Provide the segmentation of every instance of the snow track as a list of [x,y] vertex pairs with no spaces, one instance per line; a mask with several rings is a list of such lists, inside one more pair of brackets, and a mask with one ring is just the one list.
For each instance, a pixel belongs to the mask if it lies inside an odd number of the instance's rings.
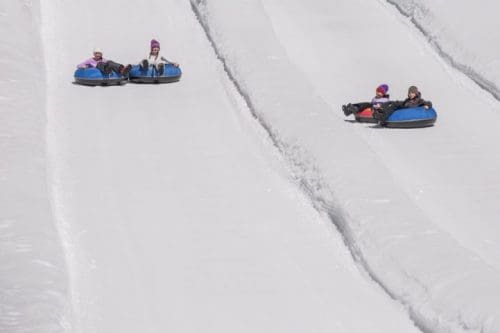
[[[253,332],[257,331],[316,332],[417,332],[404,307],[392,301],[382,290],[359,271],[337,232],[324,216],[319,215],[297,189],[262,129],[258,128],[212,50],[187,1],[150,1],[146,7],[141,0],[117,9],[111,1],[92,1],[80,4],[57,0],[44,2],[45,38],[47,57],[51,163],[57,176],[59,215],[72,243],[71,268],[74,279],[75,332]],[[169,85],[127,85],[123,87],[96,88],[80,87],[70,83],[75,64],[95,46],[104,48],[105,56],[123,62],[139,62],[152,37],[158,38],[167,57],[181,62],[184,74],[180,83]],[[128,37],[120,39],[123,17],[127,17]],[[101,22],[90,26],[85,22]],[[110,18],[109,10],[117,14]]]
[[44,105],[45,93],[42,46],[39,33],[40,13],[38,2],[18,1],[1,1],[0,6],[0,62],[2,69],[0,76],[0,332],[10,333],[33,332],[66,332],[71,330],[72,314],[70,299],[70,285],[67,266],[51,200],[50,171],[46,156],[47,152],[45,133],[47,122]]
[[[13,332],[361,332],[425,332],[488,333],[500,331],[500,256],[498,214],[500,153],[496,152],[500,104],[441,59],[447,53],[429,48],[426,29],[449,17],[437,15],[417,26],[423,36],[406,20],[387,1],[349,0],[333,1],[271,0],[130,0],[118,6],[115,1],[9,0],[0,5],[0,61],[9,69],[0,79],[0,149],[0,208],[0,331]],[[416,83],[435,104],[440,115],[436,127],[423,130],[387,130],[345,121],[339,105],[358,99],[363,91],[369,96],[380,81],[390,83],[393,96],[403,96],[407,85]],[[71,84],[74,67],[97,46],[104,49],[105,58],[135,64],[146,55],[150,38],[160,39],[165,57],[181,63],[184,76],[178,84],[88,88]],[[423,8],[441,13],[438,7],[418,7],[411,1],[396,1],[414,15]],[[391,52],[377,52],[382,34],[387,45],[399,45]],[[460,44],[450,52],[450,59],[463,59]],[[485,124],[468,123],[472,109]],[[440,29],[440,44],[454,34]],[[39,72],[44,58],[46,77]],[[36,30],[42,25],[42,44]],[[359,24],[376,20],[377,25]]]
[[498,29],[496,21],[496,2],[489,0],[484,0],[478,3],[462,3],[449,6],[432,2],[407,0],[383,0],[395,7],[399,12],[410,20],[418,30],[422,33],[443,59],[456,69],[468,77],[482,88],[492,94],[500,102],[500,89],[499,84],[500,78],[497,59],[498,51],[494,41],[498,40]]
[[[398,157],[397,153],[392,156],[372,143],[381,140],[372,133],[367,141],[372,148],[363,147],[351,132],[355,131],[332,119],[330,109],[316,94],[332,99],[326,92],[333,87],[332,95],[335,101],[336,90],[349,94],[345,87],[338,88],[338,78],[344,78],[345,72],[328,64],[337,64],[313,57],[326,55],[334,60],[336,51],[351,50],[338,47],[348,35],[341,29],[344,20],[355,14],[357,22],[363,21],[360,13],[370,13],[371,18],[388,24],[379,28],[387,32],[387,26],[395,24],[377,5],[361,1],[330,4],[319,0],[315,5],[287,2],[286,6],[274,1],[249,1],[243,6],[215,0],[209,1],[193,1],[217,50],[243,94],[249,96],[257,117],[271,133],[289,161],[316,206],[327,211],[334,222],[344,234],[355,256],[359,255],[367,270],[389,293],[409,306],[416,321],[422,329],[432,331],[474,332],[478,331],[495,332],[499,326],[497,271],[480,260],[474,252],[479,251],[488,262],[494,262],[495,251],[483,251],[473,242],[474,232],[458,242],[433,222],[440,221],[431,215],[433,210],[415,201],[413,194],[405,189],[405,180],[395,173],[398,169],[386,164]],[[496,224],[491,220],[496,216],[494,207],[482,222],[482,231],[495,233]],[[334,28],[338,28],[336,50],[324,45]],[[387,42],[405,48],[402,37],[406,34],[404,28]],[[237,9],[246,14],[245,19],[222,19]],[[365,48],[370,48],[369,40],[358,37],[349,40]],[[496,155],[481,155],[490,165],[499,162]],[[328,27],[331,22],[338,23],[331,30],[314,30],[315,26]],[[419,54],[422,65],[428,66],[432,62]],[[419,171],[412,170],[406,177],[418,176]],[[336,69],[337,75],[328,76],[330,69]],[[472,178],[473,183],[485,184],[481,180]],[[469,242],[467,251],[462,244],[463,240]],[[261,3],[276,10],[265,10]],[[481,198],[480,185],[475,195]],[[356,57],[365,55],[360,48]],[[402,139],[405,132],[395,131]],[[441,183],[446,189],[446,177]],[[278,22],[271,27],[269,20]],[[307,83],[307,76],[311,79],[312,85]],[[471,206],[464,202],[463,209]],[[253,36],[243,40],[240,36]],[[373,57],[376,64],[381,60]],[[409,45],[415,42],[411,37]]]

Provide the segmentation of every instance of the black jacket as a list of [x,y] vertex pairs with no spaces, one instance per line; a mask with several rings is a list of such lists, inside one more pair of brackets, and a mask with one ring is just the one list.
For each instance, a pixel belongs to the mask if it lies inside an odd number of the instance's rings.
[[407,98],[407,99],[403,101],[402,108],[409,108],[422,106],[426,106],[430,108],[432,107],[432,102],[429,101],[425,101],[425,100],[421,98],[421,94],[419,92],[414,99]]

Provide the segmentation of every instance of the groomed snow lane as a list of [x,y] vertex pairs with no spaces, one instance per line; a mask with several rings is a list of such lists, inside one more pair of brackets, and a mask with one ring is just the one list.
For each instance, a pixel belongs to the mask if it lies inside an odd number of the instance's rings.
[[[494,106],[484,93],[473,91],[470,102],[472,107],[461,110],[456,92],[468,91],[470,85],[451,72],[426,44],[426,40],[412,31],[413,27],[404,24],[396,10],[384,2],[356,1],[316,1],[312,4],[299,1],[247,1],[243,4],[218,0],[192,1],[217,51],[243,95],[249,99],[254,114],[266,128],[300,180],[311,200],[328,214],[343,233],[348,245],[370,273],[389,293],[409,306],[413,318],[425,331],[496,332],[500,329],[499,270],[493,266],[498,253],[495,241],[483,242],[480,235],[497,235],[498,205],[493,205],[500,192],[489,181],[498,182],[498,174],[492,172],[500,161],[497,150],[487,149],[496,145],[494,125],[499,121],[488,106]],[[432,100],[436,103],[463,116],[458,118],[444,112],[445,119],[432,129],[411,131],[383,130],[345,121],[339,106],[347,101],[359,100],[359,91],[366,91],[369,98],[378,83],[390,82],[394,96],[405,96],[407,85],[415,83],[426,91],[444,92]],[[470,117],[470,110],[476,110],[490,119],[485,128],[464,125]],[[458,176],[473,163],[469,156],[477,156],[485,162],[477,166],[478,173],[466,178]],[[378,35],[384,36],[388,45],[398,45],[392,54],[372,52],[379,44]],[[421,176],[437,180],[437,187],[425,186],[425,194],[419,195]],[[454,220],[443,218],[445,209],[467,213]],[[440,132],[443,145],[414,148],[435,137],[440,144]],[[444,154],[438,155],[441,164],[433,168],[434,154],[442,147]],[[478,220],[474,211],[483,201],[485,210]],[[449,90],[450,78],[458,78],[454,89]],[[448,141],[457,143],[451,151],[445,149]],[[446,168],[453,159],[459,171]],[[230,13],[245,12],[245,17],[234,18]],[[473,149],[480,144],[483,150],[478,156]],[[377,26],[359,24],[376,20]],[[463,200],[469,191],[474,201]],[[451,196],[438,195],[442,189]],[[428,83],[422,85],[416,76]],[[443,158],[452,157],[443,164]]]
[[[45,45],[48,75],[49,148],[54,177],[59,185],[55,196],[68,240],[72,242],[71,267],[74,278],[75,332],[307,332],[418,332],[404,308],[390,298],[357,268],[338,233],[324,216],[319,215],[297,188],[265,133],[254,121],[215,56],[187,1],[132,1],[117,7],[115,2],[90,0],[84,3],[71,3],[60,0],[45,0],[43,4]],[[74,65],[96,45],[104,48],[105,56],[124,62],[138,62],[145,54],[151,37],[159,39],[166,57],[180,62],[185,74],[178,84],[149,86],[129,84],[123,87],[89,88],[70,84]],[[127,21],[124,35],[124,17]]]

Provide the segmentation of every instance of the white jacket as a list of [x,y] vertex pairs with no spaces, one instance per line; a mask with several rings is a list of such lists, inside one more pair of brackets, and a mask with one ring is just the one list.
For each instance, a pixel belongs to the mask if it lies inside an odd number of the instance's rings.
[[171,62],[169,61],[158,53],[159,54],[155,56],[151,54],[150,54],[144,59],[147,59],[150,65],[157,65],[161,63],[168,64]]

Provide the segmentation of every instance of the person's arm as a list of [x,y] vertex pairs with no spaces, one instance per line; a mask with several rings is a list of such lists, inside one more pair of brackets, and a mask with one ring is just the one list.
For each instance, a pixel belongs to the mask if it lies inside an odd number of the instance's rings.
[[166,62],[167,64],[171,64],[175,66],[175,67],[179,67],[179,64],[178,64],[174,62],[172,62],[166,59],[165,57],[161,56],[161,60]]
[[77,65],[77,68],[86,68],[91,66],[91,60],[93,59],[88,59],[83,62]]
[[418,102],[418,106],[422,106],[426,108],[426,109],[431,108],[432,108],[432,103],[431,101],[427,101],[423,99],[420,99],[419,104]]
[[400,106],[403,108],[407,108],[412,106],[411,103],[412,100],[409,98],[407,98],[403,101],[402,101]]

